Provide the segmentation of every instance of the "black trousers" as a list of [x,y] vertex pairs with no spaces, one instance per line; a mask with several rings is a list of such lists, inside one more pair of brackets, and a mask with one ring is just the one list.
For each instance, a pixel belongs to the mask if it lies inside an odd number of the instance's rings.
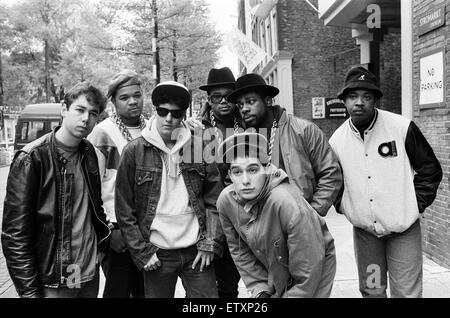
[[133,262],[131,256],[127,250],[121,253],[117,253],[109,247],[107,258],[102,262],[102,267],[106,280],[103,294],[103,298],[144,298],[144,285],[143,274],[138,269]]
[[240,279],[240,275],[236,267],[229,251],[228,245],[225,243],[223,254],[222,258],[217,258],[215,257],[213,261],[215,270],[219,298],[237,298],[239,293],[238,288],[238,284]]

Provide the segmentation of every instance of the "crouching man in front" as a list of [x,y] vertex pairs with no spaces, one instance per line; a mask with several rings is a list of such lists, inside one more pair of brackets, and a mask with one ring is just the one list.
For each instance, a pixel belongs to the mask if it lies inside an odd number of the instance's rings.
[[150,119],[141,136],[128,144],[123,151],[116,178],[115,207],[118,224],[134,262],[144,274],[145,296],[149,298],[173,298],[177,280],[180,276],[188,298],[217,297],[216,279],[212,262],[215,254],[222,255],[221,230],[216,207],[216,202],[222,187],[219,171],[216,164],[184,162],[182,153],[192,151],[191,145],[195,145],[194,137],[183,121],[191,97],[187,88],[176,82],[171,81],[158,84],[152,92],[152,101],[156,109],[156,115]]
[[267,154],[267,141],[264,136],[254,133],[242,133],[227,138],[220,146],[219,153],[225,163],[229,163],[229,173],[233,183],[224,190],[219,197],[217,206],[221,223],[234,261],[246,286],[252,297],[266,298],[271,297],[329,297],[331,292],[336,269],[336,263],[334,242],[325,222],[305,200],[298,189],[289,183],[287,173],[270,164],[270,159]]

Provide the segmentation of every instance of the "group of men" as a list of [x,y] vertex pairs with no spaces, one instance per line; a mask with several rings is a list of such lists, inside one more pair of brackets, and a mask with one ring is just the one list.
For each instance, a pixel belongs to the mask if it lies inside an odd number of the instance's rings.
[[[354,241],[361,293],[365,297],[386,297],[388,272],[391,297],[422,297],[422,260],[420,215],[434,200],[442,175],[442,169],[429,144],[413,122],[401,116],[379,109],[381,94],[375,75],[361,67],[350,68],[339,96],[345,103],[351,117],[340,126],[330,139],[313,123],[290,114],[272,101],[280,92],[257,74],[246,74],[236,80],[230,68],[210,70],[206,84],[200,87],[209,97],[198,119],[184,120],[192,98],[188,88],[178,82],[166,81],[155,86],[151,96],[155,114],[148,121],[142,116],[143,102],[142,83],[138,73],[123,70],[111,79],[106,97],[89,83],[80,83],[67,92],[62,105],[62,125],[17,152],[11,165],[5,198],[1,239],[9,273],[20,297],[97,297],[99,290],[99,271],[101,266],[106,279],[103,297],[174,297],[176,282],[180,277],[188,298],[234,298],[238,296],[238,282],[242,279],[251,297],[330,297],[336,270],[336,259],[334,242],[324,219],[332,204],[354,225]],[[108,97],[115,111],[96,126],[98,116],[105,108]]]

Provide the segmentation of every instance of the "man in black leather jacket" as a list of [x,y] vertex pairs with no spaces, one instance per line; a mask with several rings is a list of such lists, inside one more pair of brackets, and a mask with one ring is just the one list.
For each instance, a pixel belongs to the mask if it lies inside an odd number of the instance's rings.
[[110,233],[102,206],[100,180],[97,159],[94,148],[85,138],[96,124],[98,115],[104,110],[106,99],[100,91],[88,83],[79,83],[66,94],[62,107],[62,125],[17,152],[10,169],[7,184],[7,192],[5,197],[1,241],[9,273],[20,297],[97,297],[99,285],[99,269],[98,264],[104,243]]

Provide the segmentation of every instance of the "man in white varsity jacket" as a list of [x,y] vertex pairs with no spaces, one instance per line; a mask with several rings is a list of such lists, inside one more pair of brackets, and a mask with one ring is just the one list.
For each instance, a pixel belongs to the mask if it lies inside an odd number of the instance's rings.
[[377,77],[363,67],[354,67],[347,73],[344,86],[337,97],[344,100],[351,118],[342,124],[331,137],[330,143],[339,159],[343,171],[344,183],[341,193],[335,205],[338,212],[344,213],[354,227],[354,245],[359,277],[360,291],[364,297],[386,297],[387,276],[389,272],[390,297],[422,297],[422,259],[420,215],[434,201],[439,184],[442,178],[442,169],[432,149],[414,122],[399,115],[376,108],[383,94],[377,85]]
[[117,170],[123,148],[132,140],[140,136],[146,122],[142,115],[143,103],[143,97],[141,89],[141,81],[137,73],[125,69],[114,76],[109,84],[107,95],[115,107],[115,112],[109,117],[96,126],[88,138],[96,148],[102,183],[102,192],[103,206],[109,219],[109,225],[111,229],[111,237],[107,256],[102,264],[106,280],[103,298],[113,298],[144,297],[143,276],[134,264],[128,251],[117,224],[114,205],[114,195]]

